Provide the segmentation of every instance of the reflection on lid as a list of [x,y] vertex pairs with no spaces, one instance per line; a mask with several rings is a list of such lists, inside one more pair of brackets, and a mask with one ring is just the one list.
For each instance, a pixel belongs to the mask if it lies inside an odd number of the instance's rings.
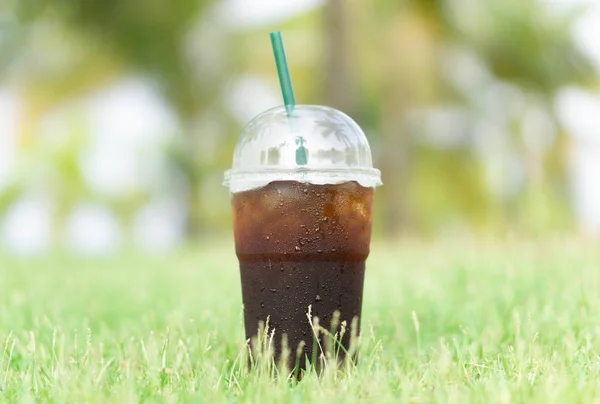
[[295,144],[299,145],[297,149],[296,150],[296,164],[299,165],[306,165],[308,160],[308,151],[304,146],[305,139],[303,137],[299,136],[295,139]]

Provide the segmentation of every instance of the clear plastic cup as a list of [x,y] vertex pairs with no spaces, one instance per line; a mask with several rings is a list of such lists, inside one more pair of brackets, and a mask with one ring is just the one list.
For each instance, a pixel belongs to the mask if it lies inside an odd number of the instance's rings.
[[[232,168],[225,173],[225,184],[231,190],[234,219],[234,233],[236,252],[240,264],[246,333],[248,338],[257,337],[260,323],[268,325],[268,332],[274,332],[273,340],[276,358],[281,354],[281,341],[284,334],[293,357],[288,358],[288,365],[305,368],[305,358],[314,359],[321,356],[320,350],[330,345],[323,333],[316,340],[306,313],[319,318],[319,325],[327,330],[339,331],[343,321],[345,332],[335,352],[341,360],[350,346],[350,335],[359,333],[365,265],[371,237],[371,218],[374,188],[381,184],[379,170],[373,168],[370,147],[362,130],[351,118],[336,109],[320,106],[299,105],[289,112],[283,107],[274,108],[259,115],[246,126],[235,148]],[[304,345],[297,361],[295,355],[302,341]]]

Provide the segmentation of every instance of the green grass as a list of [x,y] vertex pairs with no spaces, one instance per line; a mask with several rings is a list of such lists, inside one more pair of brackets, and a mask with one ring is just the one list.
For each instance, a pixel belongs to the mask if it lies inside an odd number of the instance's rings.
[[600,248],[584,242],[558,240],[538,242],[474,243],[457,241],[422,244],[412,242],[376,243],[367,265],[360,361],[356,368],[339,372],[331,370],[321,379],[310,373],[299,383],[269,377],[265,372],[248,372],[245,366],[240,287],[235,257],[230,243],[203,245],[166,257],[149,257],[132,253],[109,259],[89,260],[57,255],[31,261],[0,257],[0,400],[14,402],[48,401],[63,402],[263,402],[457,402],[598,402],[600,391]]

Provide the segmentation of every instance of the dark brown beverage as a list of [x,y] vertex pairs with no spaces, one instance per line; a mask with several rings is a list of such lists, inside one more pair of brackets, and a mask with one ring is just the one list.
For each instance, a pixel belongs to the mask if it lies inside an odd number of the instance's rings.
[[[348,328],[341,342],[348,350],[351,333],[350,326],[355,316],[360,320],[362,301],[365,261],[369,253],[373,189],[363,187],[355,182],[332,185],[315,185],[289,181],[278,181],[258,189],[233,194],[232,201],[234,212],[234,232],[236,251],[240,264],[246,333],[248,338],[256,337],[260,321],[265,322],[269,316],[269,329],[275,329],[274,344],[276,358],[281,354],[281,337],[285,333],[293,356],[288,365],[294,366],[296,350],[300,341],[305,341],[304,351],[300,358],[300,368],[305,366],[304,359],[313,357],[313,333],[307,315],[308,307],[312,306],[312,315],[318,317],[323,328],[330,330],[333,312],[340,311],[339,322],[346,320]],[[344,353],[341,349],[338,356],[343,359]]]

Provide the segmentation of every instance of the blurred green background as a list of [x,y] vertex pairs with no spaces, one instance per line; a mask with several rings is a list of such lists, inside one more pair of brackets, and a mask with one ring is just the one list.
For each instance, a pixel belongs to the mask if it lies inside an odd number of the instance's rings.
[[129,245],[155,252],[168,250],[191,238],[231,234],[231,217],[228,190],[221,185],[223,171],[229,168],[235,142],[244,125],[257,113],[281,103],[268,32],[282,30],[298,104],[327,104],[351,115],[366,132],[385,185],[377,190],[375,232],[378,237],[517,234],[536,235],[579,232],[592,236],[600,234],[600,98],[598,92],[600,52],[600,9],[593,1],[493,0],[383,0],[372,3],[358,0],[299,0],[295,1],[201,0],[3,0],[0,4],[0,250],[18,254],[36,254],[58,246],[84,254],[104,254]]

